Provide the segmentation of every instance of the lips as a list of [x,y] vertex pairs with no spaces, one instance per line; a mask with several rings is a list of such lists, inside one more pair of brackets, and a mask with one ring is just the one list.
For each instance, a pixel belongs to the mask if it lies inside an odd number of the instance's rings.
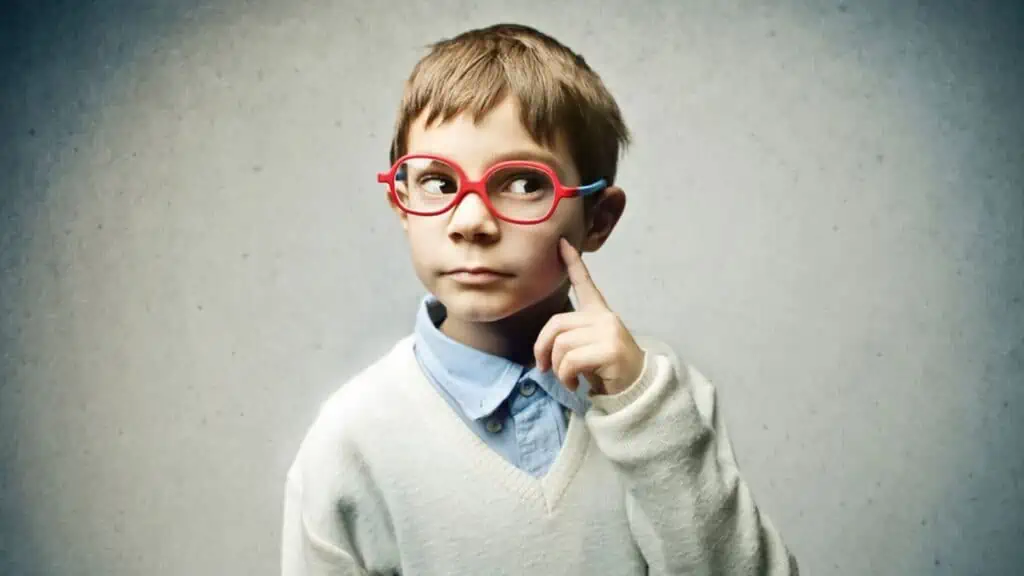
[[509,276],[509,274],[504,273],[485,267],[474,267],[470,268],[459,268],[451,270],[448,274],[472,274],[504,276]]
[[446,273],[447,277],[460,284],[470,286],[474,286],[489,285],[498,283],[512,275],[504,273],[485,267],[470,267],[468,268],[459,268]]

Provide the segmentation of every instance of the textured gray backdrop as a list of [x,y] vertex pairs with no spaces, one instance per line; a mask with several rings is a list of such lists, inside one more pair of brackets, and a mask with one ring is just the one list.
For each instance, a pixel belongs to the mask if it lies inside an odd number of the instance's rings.
[[0,572],[4,575],[158,575],[275,574],[284,473],[322,398],[409,330],[421,289],[412,272],[401,231],[378,186],[402,82],[427,42],[495,21],[522,21],[552,33],[585,55],[617,96],[637,139],[620,170],[630,201],[624,220],[606,248],[588,260],[598,284],[634,331],[661,335],[718,384],[745,477],[810,574],[1024,574],[1024,302],[1024,61],[1022,9],[1013,2],[613,2],[517,0],[506,4],[464,1],[382,3],[100,0],[9,2],[0,14],[0,471]]

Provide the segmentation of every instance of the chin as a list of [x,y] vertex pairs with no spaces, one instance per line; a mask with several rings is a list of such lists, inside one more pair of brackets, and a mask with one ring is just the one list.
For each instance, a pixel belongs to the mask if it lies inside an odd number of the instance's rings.
[[496,322],[514,315],[527,307],[532,303],[507,292],[487,291],[449,290],[436,293],[438,299],[445,307],[449,316],[465,322],[482,323]]

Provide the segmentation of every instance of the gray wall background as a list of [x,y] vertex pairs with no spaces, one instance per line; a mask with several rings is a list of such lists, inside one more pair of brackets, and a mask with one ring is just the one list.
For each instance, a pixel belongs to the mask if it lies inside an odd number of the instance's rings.
[[607,248],[587,259],[600,288],[634,331],[661,335],[717,384],[745,477],[809,574],[1020,574],[1024,568],[1024,302],[1024,142],[1022,12],[1013,2],[586,2],[396,2],[374,7],[353,1],[9,2],[0,16],[0,354],[0,573],[6,575],[275,574],[284,473],[321,400],[410,329],[421,288],[412,272],[403,235],[373,177],[383,167],[402,82],[427,43],[472,27],[508,20],[537,25],[586,55],[616,95],[637,138],[620,171],[631,202]]

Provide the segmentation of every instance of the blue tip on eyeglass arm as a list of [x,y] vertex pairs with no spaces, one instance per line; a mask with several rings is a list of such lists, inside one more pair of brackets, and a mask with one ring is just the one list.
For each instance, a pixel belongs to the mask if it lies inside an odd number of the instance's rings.
[[579,196],[587,196],[600,191],[607,187],[607,183],[605,179],[601,179],[591,184],[579,187],[575,190]]

